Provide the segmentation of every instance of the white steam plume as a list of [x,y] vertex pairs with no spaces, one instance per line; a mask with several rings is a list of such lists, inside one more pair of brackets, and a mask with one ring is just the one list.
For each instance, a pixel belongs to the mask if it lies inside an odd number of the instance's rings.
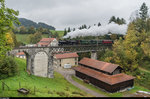
[[109,33],[110,32],[113,34],[120,34],[125,35],[127,31],[127,27],[129,27],[125,24],[121,25],[115,24],[114,22],[106,25],[104,25],[97,27],[99,26],[92,26],[92,27],[88,29],[84,29],[80,30],[78,29],[74,31],[72,31],[68,33],[67,34],[67,35],[62,38],[70,38],[68,37],[73,38],[74,38],[82,36],[100,36],[101,34],[101,36]]

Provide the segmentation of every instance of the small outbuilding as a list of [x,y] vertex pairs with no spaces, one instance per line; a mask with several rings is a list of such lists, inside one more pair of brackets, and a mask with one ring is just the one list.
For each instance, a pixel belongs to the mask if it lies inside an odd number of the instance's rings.
[[58,42],[56,38],[42,38],[37,44],[38,47],[45,47],[54,46],[58,46]]
[[54,62],[53,60],[54,64],[53,62],[54,67],[59,68],[57,67],[66,68],[70,68],[75,65],[78,65],[78,57],[79,57],[77,53],[64,53],[62,54],[55,54],[54,57]]
[[[86,58],[82,58],[84,59],[79,62],[79,66],[75,67],[74,66],[75,74],[76,76],[82,79],[87,81],[92,84],[108,92],[113,93],[118,91],[123,90],[127,88],[133,87],[134,83],[134,79],[135,77],[119,72],[115,73],[112,73],[116,71],[115,70],[119,69],[120,72],[121,70],[123,69],[119,68],[119,65],[117,65],[109,63],[106,64],[106,62],[102,63],[104,62],[96,60]],[[103,67],[102,65],[103,63]],[[98,65],[99,64],[101,65]]]
[[25,59],[26,57],[24,52],[20,52],[16,54],[16,57]]

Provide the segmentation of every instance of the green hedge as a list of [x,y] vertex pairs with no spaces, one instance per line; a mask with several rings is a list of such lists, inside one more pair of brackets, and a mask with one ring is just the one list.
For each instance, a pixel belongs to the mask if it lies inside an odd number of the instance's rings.
[[3,59],[3,60],[0,64],[0,79],[3,79],[8,77],[13,76],[16,74],[17,68],[17,64],[14,58],[9,56],[7,56],[7,57]]

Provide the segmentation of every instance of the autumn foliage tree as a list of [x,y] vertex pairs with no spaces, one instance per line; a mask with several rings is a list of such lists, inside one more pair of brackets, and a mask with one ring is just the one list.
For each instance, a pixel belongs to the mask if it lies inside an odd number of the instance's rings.
[[[141,15],[141,18],[138,18],[132,22],[128,25],[128,29],[126,35],[124,37],[124,41],[121,37],[119,40],[115,40],[114,44],[113,45],[113,50],[108,52],[104,55],[104,61],[111,62],[118,64],[123,68],[124,72],[136,73],[137,70],[138,72],[138,67],[142,65],[142,63],[146,60],[144,59],[149,60],[150,58],[150,25],[150,19],[146,17],[147,15],[147,12],[148,11],[141,10],[145,12],[140,12],[142,11],[138,12],[146,15]],[[145,26],[143,27],[141,26],[141,22],[138,21],[143,20],[142,22],[144,22]],[[148,7],[142,7],[146,5],[145,4],[140,8],[146,8],[145,10],[147,10],[147,8]],[[145,19],[146,18],[148,19]],[[109,54],[110,53],[112,54]]]
[[42,38],[42,33],[38,32],[37,32],[33,34],[30,34],[28,37],[30,45],[31,44],[35,44],[39,42]]
[[8,44],[7,40],[6,36],[7,37],[11,36],[7,34],[6,33],[13,28],[13,22],[17,23],[18,25],[18,21],[16,16],[18,15],[18,11],[14,11],[13,9],[6,8],[5,6],[5,2],[4,0],[0,0],[0,8],[1,6],[0,11],[0,26],[1,24],[0,29],[0,60],[1,60],[5,57],[7,50],[8,52],[11,48],[10,49],[8,45],[7,42]]
[[14,42],[11,34],[9,31],[13,28],[13,23],[15,22],[17,24],[20,22],[18,21],[16,16],[18,15],[18,11],[14,11],[13,9],[8,9],[10,8],[5,7],[5,0],[0,0],[0,79],[5,78],[11,76],[15,74],[16,69],[15,69],[17,65],[16,64],[13,58],[11,58],[7,56],[6,55],[7,52],[11,50],[14,46]]

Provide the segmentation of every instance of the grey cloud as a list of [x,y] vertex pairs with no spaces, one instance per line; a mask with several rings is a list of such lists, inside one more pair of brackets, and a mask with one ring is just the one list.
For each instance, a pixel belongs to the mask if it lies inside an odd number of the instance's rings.
[[51,25],[55,26],[57,30],[62,30],[67,27],[78,27],[83,24],[85,24],[92,25],[97,23],[100,22],[103,24],[106,24],[112,15],[125,18],[127,20],[128,20],[131,13],[139,8],[143,2],[147,2],[146,3],[150,8],[150,1],[148,0],[6,0],[6,4],[7,6],[16,10],[19,10],[20,14],[19,17],[24,17],[32,20],[38,22],[44,22]]

